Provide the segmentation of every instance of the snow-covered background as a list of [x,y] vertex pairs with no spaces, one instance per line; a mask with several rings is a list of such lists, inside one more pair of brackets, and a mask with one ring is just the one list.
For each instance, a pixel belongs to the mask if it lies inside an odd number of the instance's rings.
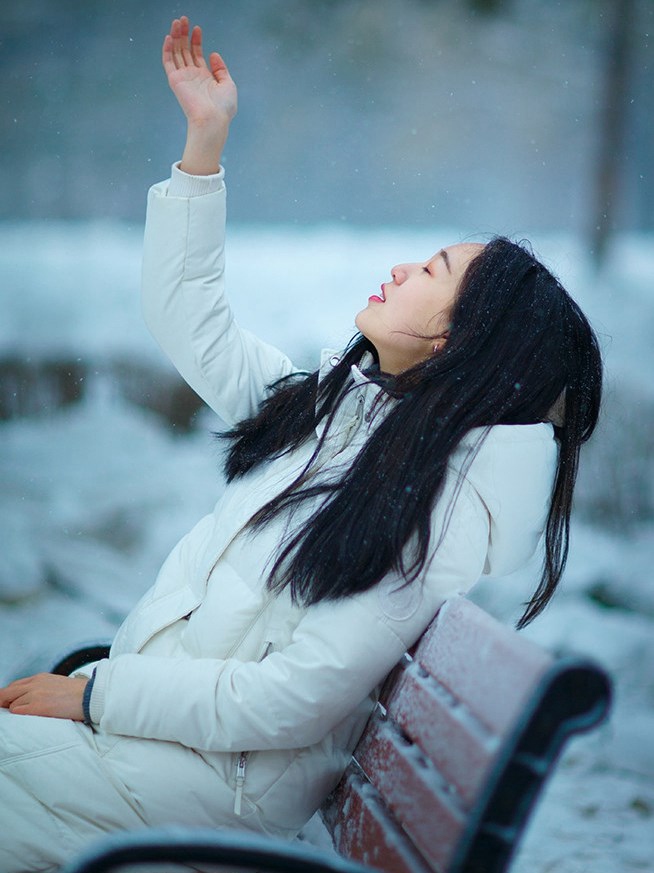
[[[0,682],[30,670],[73,643],[111,635],[126,612],[148,585],[171,546],[215,501],[220,492],[219,453],[209,433],[220,424],[207,410],[198,414],[191,429],[171,426],[170,397],[178,397],[179,385],[141,323],[138,299],[141,228],[114,223],[80,224],[50,222],[0,225],[0,416],[0,621]],[[555,269],[590,315],[601,338],[609,372],[604,419],[583,463],[568,572],[554,603],[525,633],[550,649],[590,654],[609,670],[617,686],[613,714],[606,727],[571,744],[532,821],[514,869],[518,873],[607,873],[654,870],[654,433],[654,239],[622,236],[601,276],[594,275],[581,246],[573,237],[533,239],[537,252]],[[455,228],[423,231],[233,227],[229,232],[228,280],[239,321],[289,352],[302,364],[314,366],[320,346],[342,346],[352,333],[354,315],[396,262],[423,257],[462,236]],[[487,608],[508,621],[515,619],[533,581],[534,568],[508,580],[485,580],[474,596]],[[310,838],[322,838],[314,822]]]

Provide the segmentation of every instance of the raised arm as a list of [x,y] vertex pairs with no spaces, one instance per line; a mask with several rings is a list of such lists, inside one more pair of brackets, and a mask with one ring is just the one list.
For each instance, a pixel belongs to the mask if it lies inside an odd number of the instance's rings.
[[145,320],[152,334],[188,384],[230,425],[254,414],[265,396],[268,386],[296,370],[288,357],[237,325],[224,292],[224,257],[225,191],[220,159],[237,103],[236,87],[221,56],[213,51],[207,64],[203,58],[201,29],[195,26],[190,33],[188,18],[175,19],[163,43],[162,60],[169,84],[187,118],[187,136],[181,164],[173,169],[172,181],[154,185],[149,194],[143,257],[142,303]]
[[172,22],[170,33],[165,36],[162,51],[162,61],[169,85],[187,118],[187,138],[180,169],[191,175],[207,175],[217,173],[231,122],[237,111],[237,89],[219,52],[211,52],[208,66],[203,56],[201,27],[195,26],[189,36],[189,22],[186,15]]

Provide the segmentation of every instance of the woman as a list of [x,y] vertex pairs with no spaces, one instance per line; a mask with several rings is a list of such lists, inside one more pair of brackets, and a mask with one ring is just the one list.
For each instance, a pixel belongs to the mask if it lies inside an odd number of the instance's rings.
[[380,682],[451,594],[469,589],[482,573],[511,573],[531,556],[545,531],[543,577],[519,624],[524,625],[545,607],[559,580],[566,558],[571,501],[580,445],[595,427],[600,398],[601,364],[595,337],[582,313],[553,276],[527,250],[506,240],[448,246],[423,263],[400,264],[355,319],[360,333],[342,354],[325,354],[316,373],[300,373],[284,355],[236,326],[223,293],[224,183],[219,159],[236,106],[236,89],[219,54],[203,59],[200,29],[175,19],[163,47],[163,65],[189,125],[184,153],[170,180],[150,191],[144,255],[144,311],[152,332],[191,385],[229,425],[225,496],[172,551],[153,586],[120,627],[109,658],[94,665],[93,678],[42,675],[14,682],[0,693],[0,806],[3,823],[0,870],[41,870],[58,865],[93,837],[107,831],[170,823],[241,828],[291,837],[305,823],[337,781],[368,717]]

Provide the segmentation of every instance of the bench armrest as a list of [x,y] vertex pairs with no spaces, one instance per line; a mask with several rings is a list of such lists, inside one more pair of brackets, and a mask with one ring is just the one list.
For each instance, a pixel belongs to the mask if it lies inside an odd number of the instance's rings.
[[209,829],[171,828],[115,835],[97,843],[72,863],[62,868],[61,873],[113,873],[129,867],[131,871],[141,864],[166,863],[227,865],[243,870],[254,870],[260,873],[279,871],[286,873],[376,873],[372,869],[301,843],[230,831],[217,832]]
[[67,676],[84,666],[107,657],[110,649],[110,641],[106,640],[100,640],[87,643],[79,646],[75,649],[59,656],[54,661],[48,672]]

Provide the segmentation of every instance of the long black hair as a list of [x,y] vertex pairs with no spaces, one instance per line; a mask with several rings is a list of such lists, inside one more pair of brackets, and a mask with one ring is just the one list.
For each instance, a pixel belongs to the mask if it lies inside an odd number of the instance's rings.
[[545,420],[556,404],[561,416],[554,428],[559,445],[557,469],[545,532],[545,555],[540,582],[517,625],[522,628],[543,610],[558,584],[567,559],[571,506],[581,444],[591,436],[599,413],[602,377],[601,355],[596,337],[584,314],[550,271],[534,257],[527,245],[496,236],[471,261],[462,277],[450,315],[449,336],[443,350],[397,375],[368,371],[368,378],[381,386],[380,422],[342,478],[336,482],[318,484],[308,474],[341,400],[351,388],[351,368],[368,351],[378,360],[373,344],[362,335],[356,336],[331,372],[319,382],[318,371],[281,380],[253,417],[242,422],[222,436],[230,441],[224,469],[229,482],[267,460],[297,449],[326,418],[323,435],[303,472],[292,484],[254,514],[249,523],[255,530],[276,516],[318,496],[324,497],[308,522],[280,546],[266,584],[275,592],[289,586],[294,601],[307,605],[368,590],[392,569],[401,573],[408,582],[415,580],[424,568],[429,552],[431,511],[442,490],[449,456],[468,430],[502,424],[533,424]]

